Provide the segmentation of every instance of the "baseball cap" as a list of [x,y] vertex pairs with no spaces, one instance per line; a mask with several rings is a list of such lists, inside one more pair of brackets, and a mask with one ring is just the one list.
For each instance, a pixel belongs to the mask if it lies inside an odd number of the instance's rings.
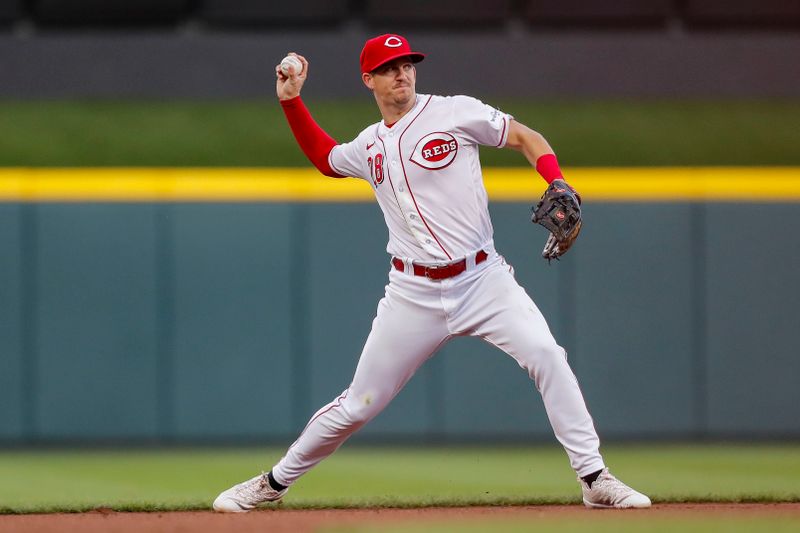
[[417,63],[423,60],[425,56],[423,53],[412,51],[407,39],[397,34],[384,34],[367,40],[362,50],[360,57],[360,65],[362,73],[367,73],[372,71],[386,63],[400,57],[409,56],[412,62]]

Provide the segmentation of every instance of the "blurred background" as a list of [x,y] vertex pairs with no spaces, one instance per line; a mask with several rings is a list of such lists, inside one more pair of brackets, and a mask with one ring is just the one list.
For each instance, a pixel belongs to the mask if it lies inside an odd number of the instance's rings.
[[426,67],[425,89],[434,92],[459,91],[497,96],[536,97],[797,97],[800,81],[796,75],[800,6],[793,0],[609,0],[601,3],[576,0],[455,0],[395,2],[388,0],[299,0],[287,3],[247,0],[1,0],[0,20],[5,30],[2,40],[2,96],[12,98],[261,98],[268,94],[274,77],[273,65],[290,49],[298,49],[313,60],[313,82],[306,88],[308,96],[349,97],[364,94],[358,75],[358,55],[365,38],[391,30],[413,34],[415,46],[431,51]]
[[[475,95],[546,135],[566,168],[592,188],[612,191],[585,206],[586,226],[574,251],[550,267],[538,256],[545,236],[528,222],[530,204],[541,194],[539,178],[531,173],[530,189],[491,204],[497,244],[567,350],[602,438],[609,440],[796,440],[800,436],[798,330],[800,230],[800,3],[796,0],[441,0],[433,2],[373,0],[0,0],[0,429],[2,445],[109,443],[289,443],[314,411],[347,387],[387,279],[386,230],[378,207],[367,198],[271,198],[240,192],[216,199],[140,193],[136,180],[170,179],[172,168],[190,180],[210,167],[219,179],[245,168],[270,181],[297,177],[289,167],[308,168],[274,99],[274,66],[290,50],[312,61],[303,97],[323,127],[343,142],[380,117],[359,78],[358,55],[365,39],[388,31],[404,33],[428,58],[418,66],[418,92]],[[527,377],[509,357],[475,339],[456,339],[425,365],[389,408],[354,438],[361,442],[554,442],[540,399]],[[664,186],[712,168],[746,178],[732,200],[724,180],[705,193],[614,201],[612,185],[601,176],[648,167],[664,169]],[[487,168],[525,166],[518,153],[487,150],[481,155]],[[115,183],[127,177],[114,199],[93,196],[97,180]],[[747,189],[769,191],[768,198],[747,202]]]

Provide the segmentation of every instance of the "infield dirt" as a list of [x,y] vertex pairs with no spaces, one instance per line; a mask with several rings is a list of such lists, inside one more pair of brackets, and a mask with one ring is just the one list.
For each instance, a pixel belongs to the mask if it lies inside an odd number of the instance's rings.
[[680,518],[735,519],[739,517],[780,516],[800,521],[800,503],[783,503],[779,504],[658,504],[647,510],[605,511],[589,510],[579,506],[476,507],[460,508],[382,509],[334,510],[300,510],[266,509],[240,515],[224,515],[211,512],[179,512],[127,513],[101,509],[86,513],[66,514],[10,515],[0,517],[0,532],[63,533],[79,532],[83,533],[106,532],[116,533],[169,532],[197,532],[244,533],[268,531],[272,533],[303,533],[314,532],[324,528],[370,527],[401,527],[405,524],[423,523],[464,524],[496,520],[525,521],[535,526],[536,522],[562,518],[580,519],[584,517],[591,522],[608,519],[617,520],[621,517]]

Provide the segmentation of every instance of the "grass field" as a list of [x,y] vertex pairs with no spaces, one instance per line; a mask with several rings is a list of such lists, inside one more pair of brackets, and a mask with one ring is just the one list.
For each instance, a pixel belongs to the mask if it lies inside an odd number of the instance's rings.
[[[0,102],[0,166],[307,166],[306,160],[294,142],[277,103],[267,94],[264,101],[213,103],[181,102]],[[564,165],[571,166],[800,165],[799,135],[800,101],[753,102],[731,101],[643,101],[557,102],[497,101],[485,99],[547,136]],[[340,141],[350,140],[365,126],[380,119],[374,104],[367,95],[357,102],[308,102],[319,123]],[[525,162],[520,155],[509,150],[485,149],[481,157],[485,166],[519,166]]]
[[[285,498],[284,508],[461,506],[578,503],[580,493],[563,451],[557,447],[370,448],[346,446],[302,479]],[[282,449],[266,448],[214,449],[39,451],[0,451],[0,514],[84,510],[100,507],[124,510],[208,509],[213,498],[223,489],[269,468],[280,456]],[[616,445],[604,447],[605,459],[620,478],[651,496],[654,502],[719,502],[800,501],[800,444],[759,445]]]

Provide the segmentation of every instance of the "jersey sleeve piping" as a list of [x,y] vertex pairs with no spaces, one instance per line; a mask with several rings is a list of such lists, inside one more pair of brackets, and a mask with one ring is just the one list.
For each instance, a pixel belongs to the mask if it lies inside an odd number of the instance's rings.
[[498,143],[497,148],[503,148],[507,142],[510,129],[510,125],[511,115],[503,115],[503,127],[500,138],[500,142]]
[[332,156],[334,151],[338,146],[338,144],[332,148],[328,154],[327,158],[329,166],[336,175],[329,176],[335,178],[342,178],[349,177],[349,173],[343,172],[334,165]]

